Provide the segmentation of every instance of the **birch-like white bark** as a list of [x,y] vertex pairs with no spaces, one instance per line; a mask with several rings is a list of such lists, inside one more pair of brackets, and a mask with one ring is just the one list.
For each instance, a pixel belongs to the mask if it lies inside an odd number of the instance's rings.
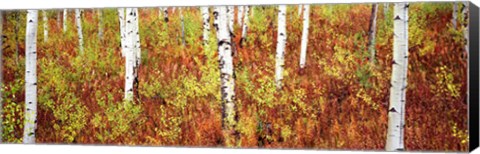
[[383,4],[384,8],[384,17],[386,17],[388,13],[389,9],[389,3],[385,3]]
[[247,34],[248,28],[249,18],[250,6],[245,6],[245,15],[242,17],[244,17],[242,27],[242,37],[239,44],[241,48],[244,41],[245,42],[247,38]]
[[203,45],[206,46],[210,43],[207,42],[209,42],[210,26],[210,21],[209,8],[205,6],[203,7],[201,7],[201,11],[203,20]]
[[134,69],[135,75],[135,79],[137,79],[138,75],[138,68],[140,64],[141,60],[141,53],[140,44],[139,27],[138,10],[137,8],[133,8],[133,18],[134,36],[134,41],[133,39],[134,45],[135,63],[134,68],[135,66],[135,71]]
[[297,10],[298,8],[298,16],[300,16],[302,12],[302,5],[300,5],[302,4],[298,5]]
[[167,22],[169,21],[168,16],[168,8],[166,7],[163,8],[164,16],[164,21]]
[[67,30],[67,24],[68,20],[67,22],[68,17],[67,19],[68,15],[68,11],[69,10],[65,9],[63,11],[63,32],[65,33]]
[[42,14],[43,18],[42,17],[43,21],[44,35],[44,40],[42,41],[47,42],[48,40],[48,32],[49,28],[48,25],[48,21],[47,12],[44,10],[42,10]]
[[136,38],[135,32],[134,15],[135,12],[133,8],[127,8],[126,11],[126,17],[125,28],[126,32],[125,45],[126,49],[125,50],[125,60],[126,58],[125,69],[126,72],[125,77],[125,93],[124,97],[125,101],[133,101],[133,95],[134,73],[134,67],[136,58],[135,51],[135,43],[134,41]]
[[216,7],[214,12],[215,26],[217,36],[218,44],[219,65],[221,76],[221,91],[223,110],[222,116],[223,122],[223,128],[227,130],[233,130],[236,124],[235,115],[235,105],[234,101],[235,97],[234,88],[235,84],[233,62],[231,40],[231,38],[228,25],[229,21],[227,10],[227,7],[223,6]]
[[386,151],[404,151],[404,145],[405,111],[406,95],[407,85],[408,63],[408,3],[394,3],[394,38],[393,53],[392,74],[390,92],[390,100],[388,116],[388,127],[387,132]]
[[121,53],[122,57],[125,57],[125,52],[127,47],[126,44],[126,31],[125,24],[126,26],[125,12],[125,8],[118,8],[117,12],[118,12],[119,21],[120,29]]
[[376,31],[376,23],[377,17],[378,5],[374,3],[373,5],[372,3],[372,10],[370,20],[369,32],[368,41],[367,47],[370,53],[370,59],[369,59],[371,63],[373,63],[375,62],[376,52],[375,45],[376,39],[375,41]]
[[57,17],[56,21],[57,27],[58,28],[62,27],[61,26],[61,12],[60,11],[56,11]]
[[286,41],[287,36],[286,31],[286,7],[285,5],[281,5],[279,6],[278,17],[278,25],[277,38],[276,55],[275,80],[277,89],[281,89],[282,87],[283,74],[284,64],[284,60]]
[[84,46],[83,37],[82,27],[81,10],[79,9],[75,9],[75,15],[77,31],[78,35],[79,45],[80,54],[83,54],[83,44]]
[[463,28],[464,39],[465,45],[464,46],[466,54],[469,55],[469,23],[469,1],[468,3],[467,1],[462,3],[463,5],[462,13],[463,15]]
[[3,140],[2,141],[3,131],[3,116],[2,117],[1,115],[3,115],[3,51],[2,52],[3,46],[3,37],[1,37],[2,36],[4,35],[2,34],[3,28],[3,11],[0,11],[0,140],[0,144],[1,144]]
[[310,9],[310,5],[304,5],[303,16],[303,30],[301,44],[300,64],[300,69],[304,69],[306,64],[306,57],[308,41],[309,27],[309,19]]
[[452,24],[455,29],[456,29],[457,25],[457,18],[458,10],[458,6],[457,2],[453,2],[453,6],[452,17]]
[[234,6],[227,6],[227,13],[228,27],[231,34],[233,37],[234,31]]
[[102,9],[98,9],[97,12],[98,10],[97,14],[98,12],[98,21],[99,19],[98,26],[98,38],[101,40],[103,37],[103,13]]
[[26,47],[25,58],[26,65],[25,66],[26,69],[25,74],[25,115],[24,124],[25,122],[23,138],[23,143],[28,144],[34,144],[35,140],[37,124],[37,68],[37,40],[38,14],[38,10],[27,10],[26,34],[25,43]]
[[244,12],[245,6],[237,6],[237,11],[238,9],[237,16],[237,20],[238,24],[242,27],[242,17]]

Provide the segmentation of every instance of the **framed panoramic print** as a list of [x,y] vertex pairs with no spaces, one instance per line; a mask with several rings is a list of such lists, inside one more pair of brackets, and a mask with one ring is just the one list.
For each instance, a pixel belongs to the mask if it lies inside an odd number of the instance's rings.
[[0,143],[143,146],[284,149],[396,151],[468,152],[478,147],[479,129],[478,125],[479,81],[478,74],[479,14],[477,5],[467,1],[445,2],[406,2],[384,3],[235,5],[139,7],[112,8],[26,9],[0,10]]

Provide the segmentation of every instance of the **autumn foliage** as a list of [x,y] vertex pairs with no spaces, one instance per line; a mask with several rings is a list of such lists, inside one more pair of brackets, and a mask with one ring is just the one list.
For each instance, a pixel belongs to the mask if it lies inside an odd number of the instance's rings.
[[[158,8],[140,8],[139,25],[142,55],[139,77],[139,83],[134,102],[123,102],[125,60],[121,56],[119,24],[116,9],[103,9],[104,38],[98,38],[98,17],[95,11],[88,9],[84,10],[83,21],[85,44],[84,55],[79,54],[73,11],[69,10],[66,34],[56,22],[58,10],[48,10],[50,36],[48,42],[43,43],[43,24],[39,24],[38,43],[38,118],[37,143],[53,143],[223,147],[226,140],[222,134],[220,90],[220,77],[214,29],[212,30],[209,48],[202,47],[202,17],[199,7],[183,8],[185,24],[186,46],[182,46],[179,11],[170,11],[168,24],[158,13]],[[371,4],[343,4],[339,5],[311,5],[310,30],[305,70],[299,70],[300,45],[302,30],[302,21],[295,5],[287,6],[287,40],[285,60],[284,88],[277,92],[274,81],[277,6],[254,6],[254,15],[250,17],[248,36],[243,48],[239,47],[241,28],[235,21],[236,53],[234,57],[236,102],[239,121],[236,129],[241,135],[236,147],[253,148],[295,148],[373,150],[383,150],[385,145],[393,44],[393,8],[383,15],[383,7],[379,7],[376,47],[378,59],[374,65],[370,64],[368,57],[367,43]],[[406,150],[453,151],[466,151],[468,147],[467,123],[467,56],[464,52],[462,27],[452,28],[452,3],[411,3],[409,11],[409,59],[405,138]],[[4,24],[4,106],[4,141],[18,143],[22,141],[23,125],[24,95],[25,11],[7,12]],[[19,49],[17,53],[15,37],[18,37]],[[464,23],[459,12],[459,23]],[[16,24],[19,29],[15,32]]]

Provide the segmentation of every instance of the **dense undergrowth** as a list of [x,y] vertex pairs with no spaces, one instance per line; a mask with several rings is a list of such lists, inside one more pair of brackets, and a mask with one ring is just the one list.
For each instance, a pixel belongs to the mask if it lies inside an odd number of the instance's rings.
[[[39,19],[38,48],[38,118],[37,143],[67,143],[92,144],[190,146],[224,146],[221,124],[220,77],[216,47],[215,33],[212,31],[209,47],[202,47],[202,18],[198,7],[184,9],[186,46],[181,45],[181,27],[179,11],[169,14],[171,20],[165,24],[163,17],[159,17],[157,8],[140,8],[140,30],[142,57],[137,95],[134,102],[123,102],[124,73],[125,67],[120,51],[120,39],[117,13],[116,9],[103,9],[104,38],[97,38],[98,16],[91,10],[85,10],[83,21],[85,44],[85,55],[78,54],[77,37],[72,11],[69,13],[67,33],[63,33],[56,23],[56,11],[49,11],[49,41],[43,42],[43,24]],[[239,48],[234,60],[236,76],[236,93],[239,121],[237,128],[240,136],[238,147],[340,149],[361,149],[382,150],[385,144],[387,123],[387,112],[391,71],[393,39],[393,8],[383,15],[383,7],[379,7],[376,45],[377,55],[376,64],[372,65],[368,62],[367,41],[371,5],[359,4],[343,5],[312,5],[306,70],[298,71],[302,23],[295,6],[288,6],[284,88],[276,92],[274,81],[275,52],[277,15],[275,6],[255,6],[249,25],[248,39],[244,48]],[[461,27],[453,28],[450,21],[452,17],[452,3],[411,3],[409,13],[409,60],[405,139],[406,150],[429,150],[466,151],[468,146],[467,127],[467,63],[464,53]],[[4,142],[20,143],[23,132],[25,12],[21,10],[18,22],[11,12],[7,14],[3,32],[6,38],[4,44],[5,84],[4,89]],[[15,24],[20,24],[18,34],[19,49],[16,57]],[[236,43],[240,41],[241,27],[235,24]]]

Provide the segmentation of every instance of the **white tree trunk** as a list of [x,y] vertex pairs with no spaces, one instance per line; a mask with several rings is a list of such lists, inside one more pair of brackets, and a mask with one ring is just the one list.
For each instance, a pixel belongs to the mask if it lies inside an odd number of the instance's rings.
[[233,37],[234,31],[234,6],[227,6],[227,13],[228,27],[231,34]]
[[103,14],[102,9],[100,9],[96,10],[98,11],[98,19],[99,17],[98,21],[99,19],[98,26],[98,38],[101,40],[103,37]]
[[126,24],[125,14],[125,9],[123,8],[118,8],[118,13],[120,29],[121,51],[122,57],[125,57],[125,51],[127,50],[126,41],[126,27],[125,29]]
[[48,21],[47,12],[44,10],[42,10],[43,21],[44,35],[44,40],[42,41],[47,42],[48,40],[48,29],[49,29],[48,25]]
[[84,46],[83,40],[82,23],[81,14],[81,10],[79,9],[75,9],[75,15],[77,31],[78,35],[79,45],[80,54],[83,54],[83,44]]
[[61,12],[60,11],[56,11],[57,15],[56,24],[57,22],[57,28],[60,28],[61,26]]
[[2,52],[3,46],[3,37],[1,37],[2,36],[3,36],[2,32],[3,30],[3,13],[1,10],[0,12],[0,144],[2,143],[3,127],[3,116],[2,117],[1,115],[3,115],[3,51]]
[[394,3],[394,36],[393,55],[392,74],[390,92],[390,100],[388,116],[388,127],[387,132],[386,151],[404,151],[404,147],[405,110],[407,84],[408,62],[408,3]]
[[254,13],[255,9],[255,6],[251,6],[250,11],[251,9],[251,14],[250,14],[253,18],[255,11]]
[[233,62],[231,40],[231,38],[228,25],[229,21],[227,10],[228,10],[226,6],[219,6],[215,8],[214,16],[215,14],[215,27],[217,35],[218,45],[219,65],[221,76],[221,92],[223,108],[223,112],[222,116],[224,129],[233,131],[236,124],[235,115],[235,105],[234,101],[235,95],[234,90],[235,84]]
[[285,5],[281,5],[279,6],[278,19],[278,25],[277,38],[276,55],[275,80],[277,89],[281,89],[282,87],[284,60],[286,41],[287,36],[286,31],[286,7]]
[[134,72],[134,67],[136,58],[135,51],[135,44],[134,40],[136,39],[135,30],[135,23],[134,25],[135,15],[134,17],[135,10],[132,8],[127,8],[126,11],[126,17],[125,28],[126,32],[125,45],[126,49],[125,50],[125,57],[126,61],[125,65],[126,69],[125,80],[125,94],[124,99],[127,101],[132,101],[133,99],[133,91],[134,77],[135,79]]
[[464,46],[466,54],[469,55],[469,23],[469,2],[463,2],[463,7],[462,11],[463,17],[463,25],[464,29],[463,29],[465,44]]
[[249,21],[249,16],[250,8],[251,7],[247,6],[245,8],[245,15],[242,17],[244,17],[242,27],[242,37],[240,41],[240,47],[242,47],[243,42],[245,42],[247,38],[248,25]]
[[205,6],[206,7],[201,7],[201,9],[203,20],[203,45],[206,46],[209,44],[210,25],[210,21],[209,8]]
[[238,9],[237,16],[237,21],[240,26],[242,26],[242,19],[245,7],[246,6],[237,6],[237,11]]
[[67,19],[68,15],[68,11],[69,10],[65,9],[63,11],[63,32],[65,33],[67,30],[67,21],[68,23]]
[[25,60],[26,64],[25,66],[26,70],[25,75],[25,122],[23,139],[23,143],[30,144],[35,143],[35,133],[37,126],[37,80],[37,68],[37,49],[36,45],[38,21],[38,10],[27,10],[27,20],[25,44],[26,45]]
[[140,64],[141,60],[141,53],[140,44],[139,27],[138,10],[137,8],[133,8],[133,16],[134,36],[134,41],[133,39],[134,45],[135,63],[134,68],[135,66],[135,80],[138,76],[138,68]]
[[369,33],[368,42],[367,46],[370,53],[370,62],[372,62],[372,64],[375,60],[376,54],[375,44],[376,26],[377,13],[378,9],[378,5],[376,4],[372,4],[372,10],[370,20]]
[[166,7],[163,8],[164,14],[164,21],[167,22],[169,21],[168,16],[168,8]]
[[302,5],[298,5],[297,10],[298,8],[298,16],[300,16],[302,12]]
[[388,13],[389,9],[389,3],[384,3],[383,7],[384,5],[384,17],[386,17]]
[[301,45],[300,63],[300,69],[304,69],[306,62],[306,56],[308,40],[309,28],[309,19],[310,9],[310,5],[304,5],[303,25],[303,29]]
[[457,15],[458,11],[456,10],[458,10],[458,6],[457,2],[453,2],[453,6],[452,17],[452,24],[455,29],[456,29],[457,25]]

